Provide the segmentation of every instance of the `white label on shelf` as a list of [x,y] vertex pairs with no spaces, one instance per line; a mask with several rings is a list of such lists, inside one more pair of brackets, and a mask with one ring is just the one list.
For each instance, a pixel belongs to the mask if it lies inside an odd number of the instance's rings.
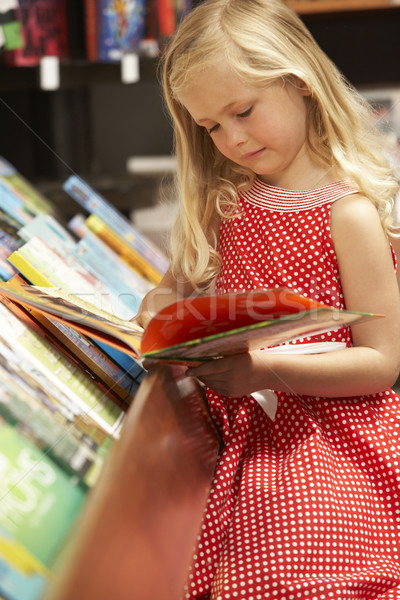
[[40,85],[41,89],[50,91],[58,89],[60,85],[60,67],[59,58],[55,56],[45,56],[40,59]]
[[133,83],[137,83],[140,79],[139,57],[137,53],[133,52],[123,53],[121,60],[121,78],[122,82],[126,84]]

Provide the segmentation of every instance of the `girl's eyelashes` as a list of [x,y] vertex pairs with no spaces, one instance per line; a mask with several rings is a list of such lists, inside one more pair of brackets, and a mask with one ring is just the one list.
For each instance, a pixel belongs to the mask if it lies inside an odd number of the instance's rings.
[[217,124],[212,127],[208,129],[208,133],[211,135],[212,133],[218,129],[219,125],[220,124]]
[[237,114],[237,117],[242,118],[249,116],[250,116],[253,110],[253,105],[246,110],[241,113]]
[[[249,108],[242,112],[237,114],[236,116],[239,118],[244,118],[250,116],[253,110],[253,106],[250,106]],[[219,128],[219,124],[216,124],[210,128],[207,129],[207,130],[210,135],[214,132]]]

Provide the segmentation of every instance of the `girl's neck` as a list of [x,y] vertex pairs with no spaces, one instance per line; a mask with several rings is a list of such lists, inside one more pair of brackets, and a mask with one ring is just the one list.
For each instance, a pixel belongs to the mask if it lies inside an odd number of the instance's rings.
[[286,170],[280,173],[268,175],[257,175],[260,180],[272,186],[292,190],[309,190],[322,187],[338,181],[338,174],[333,167],[322,166],[315,163],[308,153],[304,153],[301,159],[287,168]]

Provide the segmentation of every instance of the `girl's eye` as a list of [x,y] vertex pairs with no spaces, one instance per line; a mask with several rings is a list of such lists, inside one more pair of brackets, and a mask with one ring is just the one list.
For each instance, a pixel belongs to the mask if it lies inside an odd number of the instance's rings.
[[237,114],[237,117],[242,118],[250,116],[251,112],[252,114],[253,106],[252,106],[248,108],[248,109],[241,113]]
[[209,129],[208,128],[208,133],[211,134],[217,130],[219,126],[217,123],[216,125],[215,125]]

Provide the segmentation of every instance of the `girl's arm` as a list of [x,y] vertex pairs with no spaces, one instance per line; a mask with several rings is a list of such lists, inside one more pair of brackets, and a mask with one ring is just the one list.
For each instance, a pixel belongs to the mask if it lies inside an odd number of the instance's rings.
[[332,236],[336,251],[346,308],[350,310],[386,314],[385,318],[373,320],[352,326],[353,348],[317,355],[270,355],[259,351],[211,362],[188,370],[188,374],[195,376],[216,391],[232,397],[240,396],[264,389],[281,390],[304,395],[338,397],[362,395],[382,391],[390,387],[396,380],[400,366],[400,298],[389,244],[380,222],[376,209],[369,200],[358,195],[352,195],[338,201],[333,205],[331,223]]
[[179,299],[189,296],[193,292],[193,288],[189,282],[182,280],[177,280],[172,274],[170,270],[168,270],[161,281],[156,287],[146,294],[141,303],[137,314],[132,320],[144,328],[155,314],[163,308]]

